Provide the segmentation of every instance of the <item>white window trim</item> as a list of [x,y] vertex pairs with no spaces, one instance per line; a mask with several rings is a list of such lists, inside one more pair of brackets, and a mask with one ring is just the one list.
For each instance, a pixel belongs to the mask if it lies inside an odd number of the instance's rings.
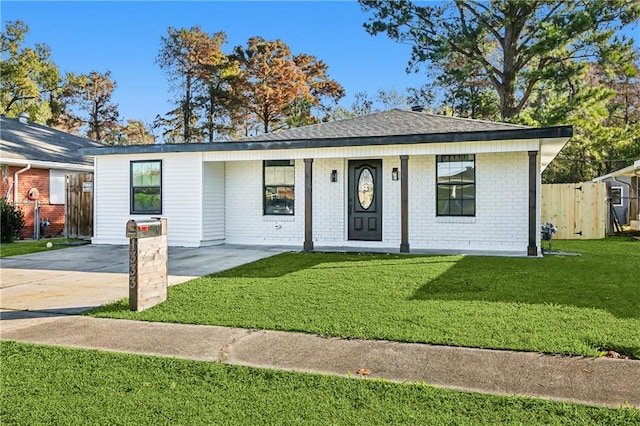
[[49,204],[58,205],[64,205],[66,202],[66,176],[67,172],[63,170],[49,169]]
[[624,187],[622,186],[611,186],[611,190],[618,189],[620,190],[620,203],[612,203],[613,206],[623,206],[624,204]]

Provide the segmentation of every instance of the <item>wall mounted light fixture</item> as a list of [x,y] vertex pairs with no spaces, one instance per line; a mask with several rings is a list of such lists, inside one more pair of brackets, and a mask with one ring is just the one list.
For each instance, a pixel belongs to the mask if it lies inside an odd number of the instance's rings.
[[393,181],[397,181],[399,177],[398,172],[398,168],[394,167],[392,170],[392,175],[391,173],[392,179]]
[[330,180],[332,182],[337,182],[337,169],[336,171],[335,169],[331,171]]

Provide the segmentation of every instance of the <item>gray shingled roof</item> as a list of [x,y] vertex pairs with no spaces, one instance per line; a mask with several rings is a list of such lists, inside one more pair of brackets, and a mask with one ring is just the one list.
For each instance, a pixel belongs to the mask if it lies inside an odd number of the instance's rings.
[[465,119],[397,109],[349,119],[307,126],[246,138],[230,142],[219,142],[199,144],[163,144],[102,147],[98,149],[92,148],[83,150],[84,154],[93,155],[186,152],[236,151],[255,150],[300,149],[357,146],[368,146],[493,141],[519,139],[567,139],[572,136],[572,126],[562,126],[539,128],[469,119]]
[[525,129],[530,127],[503,123],[499,123],[480,120],[451,117],[426,113],[393,109],[393,110],[375,113],[365,116],[289,129],[242,139],[237,142],[276,141],[322,139],[362,137],[376,137],[423,134],[457,133],[468,132]]
[[82,138],[48,127],[29,122],[24,124],[15,119],[8,118],[0,116],[0,158],[13,160],[50,162],[93,166],[93,161],[91,157],[84,156],[79,153],[79,149],[101,147],[102,145],[88,139]]

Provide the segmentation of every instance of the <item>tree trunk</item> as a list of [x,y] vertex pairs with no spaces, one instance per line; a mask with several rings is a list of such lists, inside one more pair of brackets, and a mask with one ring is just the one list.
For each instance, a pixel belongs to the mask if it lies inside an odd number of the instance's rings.
[[97,103],[98,102],[94,102],[94,106],[93,111],[91,115],[92,126],[95,134],[96,142],[101,143],[103,142],[101,132],[99,120],[99,107]]
[[214,132],[215,126],[214,122],[215,120],[214,113],[215,115],[214,108],[215,108],[214,104],[215,100],[214,91],[212,86],[210,86],[209,95],[209,108],[207,120],[207,124],[209,132],[209,143],[214,143]]
[[508,76],[506,72],[505,73],[502,90],[498,90],[500,97],[501,117],[503,121],[514,117],[517,113],[515,106],[515,80],[513,75]]
[[269,131],[269,108],[265,101],[265,104],[263,108],[262,116],[264,126],[263,129],[265,134],[270,132]]
[[187,74],[185,84],[186,88],[185,97],[183,108],[183,137],[185,143],[191,143],[190,115],[191,115],[190,105],[191,107],[191,78],[190,74]]
[[[529,15],[535,8],[531,8],[528,13],[520,8],[530,9],[525,2],[507,2],[507,8],[504,13],[504,36],[502,39],[502,48],[503,58],[502,65],[501,82],[502,90],[498,90],[500,98],[501,118],[505,120],[512,118],[517,115],[524,104],[522,101],[516,103],[517,81],[517,76],[522,70],[522,65],[518,65],[519,57],[519,53],[518,49],[520,37],[525,26]],[[526,93],[522,96],[529,97]]]
[[515,63],[516,63],[515,52],[515,44],[513,28],[505,24],[505,32],[502,49],[503,53],[502,88],[499,92],[500,99],[501,115],[502,121],[511,118],[516,115],[515,106],[516,78]]

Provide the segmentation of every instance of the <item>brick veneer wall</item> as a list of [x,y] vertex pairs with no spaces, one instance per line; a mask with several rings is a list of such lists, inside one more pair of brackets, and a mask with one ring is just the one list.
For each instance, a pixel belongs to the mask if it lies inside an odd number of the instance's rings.
[[[23,211],[25,219],[25,226],[22,233],[22,238],[26,239],[34,237],[34,215],[35,201],[29,200],[28,193],[31,188],[35,188],[39,191],[40,219],[49,218],[50,225],[43,235],[46,237],[60,235],[64,234],[64,230],[65,208],[64,204],[50,204],[49,189],[50,191],[49,178],[49,169],[42,169],[32,168],[18,175],[18,194],[17,201],[20,209]],[[13,185],[14,173],[23,168],[11,166],[3,169],[0,185],[1,196],[6,198],[9,202],[13,203]]]
[[[129,214],[129,173],[131,160],[162,160],[162,178],[163,215],[169,220],[168,240],[170,246],[195,246],[223,241],[229,244],[264,244],[302,246],[305,234],[304,212],[305,180],[303,159],[295,158],[295,214],[291,216],[269,216],[263,214],[263,161],[259,156],[275,159],[287,159],[287,152],[274,151],[270,157],[261,152],[169,153],[97,156],[96,169],[96,225],[92,242],[96,244],[127,244],[123,229],[127,221],[142,216]],[[527,253],[528,235],[528,151],[537,149],[535,142],[517,142],[517,151],[493,152],[500,144],[444,144],[433,147],[416,146],[415,151],[430,149],[433,153],[412,153],[410,147],[403,147],[409,154],[409,197],[408,216],[409,242],[411,249],[442,250],[480,250]],[[313,160],[313,241],[316,247],[333,247],[398,248],[401,242],[400,180],[393,181],[391,175],[394,167],[401,167],[397,147],[336,147],[332,158],[323,150],[303,152]],[[349,160],[362,158],[383,159],[383,237],[381,242],[349,241],[347,230],[347,173]],[[476,215],[472,217],[438,217],[436,213],[436,155],[472,152],[470,148],[476,149]],[[331,170],[337,170],[337,182],[330,181]],[[540,221],[540,201],[538,193],[537,223]]]

